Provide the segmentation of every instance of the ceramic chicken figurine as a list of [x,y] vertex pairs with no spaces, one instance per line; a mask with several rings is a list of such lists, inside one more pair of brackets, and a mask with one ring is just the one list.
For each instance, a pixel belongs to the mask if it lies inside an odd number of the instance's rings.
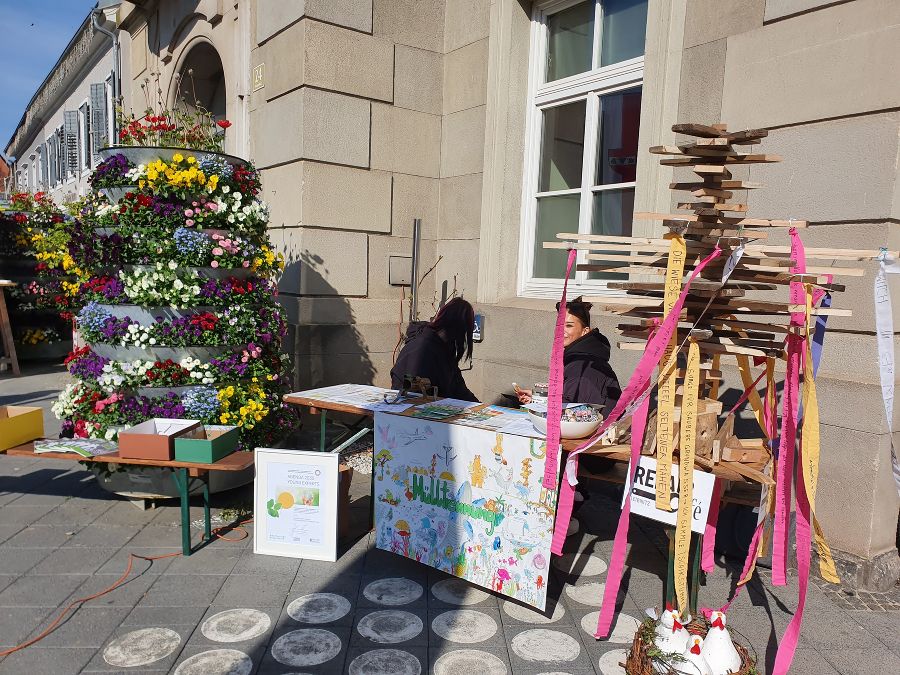
[[725,675],[739,672],[742,664],[741,657],[735,648],[729,632],[726,626],[726,615],[720,611],[713,611],[710,618],[711,625],[702,647],[702,654],[714,675]]
[[668,606],[661,616],[655,630],[654,644],[661,651],[665,653],[682,653],[687,645],[690,636],[681,621],[680,612]]
[[672,664],[676,672],[682,675],[712,675],[712,671],[702,654],[702,649],[704,641],[700,636],[690,636],[686,647],[682,655],[684,660],[676,662]]

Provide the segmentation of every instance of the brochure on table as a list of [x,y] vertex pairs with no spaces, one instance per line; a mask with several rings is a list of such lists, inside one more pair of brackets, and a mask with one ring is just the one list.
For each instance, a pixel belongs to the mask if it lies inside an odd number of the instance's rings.
[[339,458],[338,454],[285,449],[256,448],[255,453],[256,475],[254,483],[254,553],[330,561],[337,560],[337,529]]

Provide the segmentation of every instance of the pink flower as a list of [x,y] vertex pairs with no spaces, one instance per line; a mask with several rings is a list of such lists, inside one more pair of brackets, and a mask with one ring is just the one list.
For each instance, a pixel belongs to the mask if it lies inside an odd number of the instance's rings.
[[250,262],[245,260],[245,261],[242,262],[242,267],[247,268],[250,266]]
[[218,209],[218,204],[214,202],[208,202],[206,205],[209,210],[216,212]]
[[217,256],[223,255],[224,251],[221,247],[216,247],[212,249],[212,253]]
[[194,214],[193,210],[191,209],[187,209],[184,211],[184,215],[188,217],[192,217]]
[[190,219],[186,219],[185,224],[186,226],[190,227],[194,225],[195,223],[195,221],[194,220],[189,218]]
[[193,203],[192,201],[192,206],[196,207],[197,205],[198,207],[198,202],[194,201]]
[[216,268],[220,265],[219,264],[218,261],[214,260],[211,263],[211,267]]

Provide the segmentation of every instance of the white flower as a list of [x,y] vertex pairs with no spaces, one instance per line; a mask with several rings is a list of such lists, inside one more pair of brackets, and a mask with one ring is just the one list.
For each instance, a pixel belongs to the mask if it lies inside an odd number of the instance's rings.
[[222,185],[221,188],[221,192],[224,194],[228,194],[230,191],[230,187],[227,185]]
[[233,196],[233,198],[237,201],[243,200],[242,199],[243,195],[239,192],[235,192]]

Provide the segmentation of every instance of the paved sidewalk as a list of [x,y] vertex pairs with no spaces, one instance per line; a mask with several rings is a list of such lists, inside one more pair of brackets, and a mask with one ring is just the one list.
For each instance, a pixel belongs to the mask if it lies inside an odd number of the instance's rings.
[[[665,563],[662,531],[650,522],[634,518],[627,571],[619,601],[621,615],[609,641],[592,639],[618,513],[615,488],[599,487],[578,514],[580,531],[568,539],[566,556],[554,562],[548,617],[540,615],[411,561],[373,548],[372,535],[363,532],[368,512],[368,476],[357,474],[352,486],[354,539],[345,543],[337,564],[253,555],[251,540],[216,541],[189,558],[177,556],[151,562],[136,560],[127,584],[75,611],[58,630],[36,644],[0,660],[0,673],[203,673],[431,673],[617,673],[645,608],[659,604]],[[129,553],[150,557],[180,551],[179,513],[174,502],[146,512],[102,490],[77,464],[0,455],[0,651],[36,635],[72,600],[108,587],[125,572]],[[859,610],[836,606],[817,585],[811,584],[803,631],[792,673],[900,673],[900,612]],[[773,588],[765,571],[733,605],[728,622],[753,644],[765,673],[796,602],[796,578],[788,587]],[[720,564],[701,591],[701,605],[720,605],[727,599],[736,570]],[[215,497],[214,516],[223,524],[233,521],[241,507],[249,507],[253,490],[248,486]],[[42,378],[60,377],[45,373],[36,377],[34,391],[49,391]],[[0,399],[13,398],[4,379],[0,381]]]

